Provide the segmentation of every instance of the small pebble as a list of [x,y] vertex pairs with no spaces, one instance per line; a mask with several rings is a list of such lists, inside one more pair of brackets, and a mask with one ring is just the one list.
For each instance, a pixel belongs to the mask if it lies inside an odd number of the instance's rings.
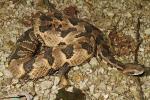
[[103,74],[105,70],[103,69],[105,68],[100,67],[99,69],[100,73],[102,73]]
[[43,83],[42,81],[40,85],[42,89],[42,90],[51,88],[52,84],[52,82],[50,81],[43,81]]
[[2,71],[1,73],[0,71],[0,77],[4,76],[3,75]]
[[144,31],[146,33],[144,34],[150,35],[150,28],[148,28]]
[[107,14],[109,17],[113,17],[114,15],[114,13],[112,12],[107,12]]
[[28,82],[28,86],[31,87],[33,87],[34,83],[31,81],[32,82]]
[[68,86],[67,91],[72,92],[73,92],[73,87],[71,87],[73,86],[69,87]]
[[16,84],[20,81],[18,79],[12,79],[12,84]]
[[81,80],[79,84],[81,90],[82,89],[83,89],[87,87],[86,84],[88,81],[88,79],[84,80],[82,83]]
[[132,13],[128,12],[124,14],[126,15],[125,16],[129,18],[133,16],[130,14]]
[[103,95],[105,100],[108,99],[109,95],[108,94],[104,94],[106,95]]
[[98,65],[98,62],[96,58],[95,57],[90,60],[90,64],[94,66],[94,65]]
[[16,84],[16,88],[20,88],[21,86],[21,84]]
[[79,70],[79,68],[80,67],[77,66],[73,67],[73,70]]
[[60,78],[59,77],[55,77],[54,81],[54,85],[55,85],[59,84],[60,80]]
[[[60,10],[62,5],[64,7],[71,5],[69,3],[77,5],[79,9],[79,14],[80,18],[87,18],[92,23],[96,25],[104,31],[112,27],[114,23],[115,26],[117,21],[121,16],[121,20],[118,24],[118,30],[125,26],[125,30],[123,29],[124,32],[130,35],[135,37],[136,25],[139,12],[143,11],[142,14],[141,29],[140,27],[141,35],[143,33],[150,36],[149,14],[150,6],[144,0],[140,3],[143,5],[142,9],[137,10],[137,3],[133,3],[128,0],[120,0],[122,1],[117,0],[112,2],[107,0],[100,2],[94,1],[96,2],[90,2],[86,7],[86,3],[92,0],[74,0],[71,2],[68,0],[63,0],[56,2],[59,0],[51,0]],[[135,94],[137,93],[136,88],[129,86],[135,82],[129,81],[127,76],[123,75],[114,68],[110,68],[107,64],[102,64],[97,68],[94,68],[98,66],[90,66],[92,65],[96,65],[98,64],[95,58],[91,58],[90,64],[86,64],[85,66],[74,67],[69,73],[69,77],[73,77],[77,72],[81,71],[80,73],[86,78],[77,82],[78,83],[72,81],[71,85],[77,87],[85,93],[87,100],[99,100],[103,99],[106,100],[110,99],[110,100],[114,99],[115,100],[132,99],[134,98],[130,91]],[[21,24],[20,25],[20,20],[25,16],[31,16],[31,13],[37,12],[36,3],[34,6],[30,3],[33,1],[39,1],[37,0],[26,0],[27,4],[25,5],[18,3],[13,4],[13,2],[18,0],[6,0],[3,6],[1,10],[2,12],[1,17],[5,20],[1,20],[0,38],[0,49],[5,51],[0,51],[0,55],[2,58],[0,62],[0,79],[2,83],[6,85],[2,80],[13,76],[9,72],[5,71],[7,66],[6,61],[7,61],[6,57],[8,57],[10,53],[10,49],[7,45],[8,40],[12,41],[12,45],[16,43],[16,37],[18,38],[23,32],[29,28],[25,27]],[[55,100],[58,89],[58,84],[60,80],[58,77],[50,77],[50,81],[48,77],[46,77],[44,79],[38,80],[35,84],[36,95],[33,100],[47,100],[46,95],[51,100]],[[150,81],[149,83],[150,77],[148,76],[141,77],[143,94],[146,99],[150,98]],[[144,46],[148,47],[149,45],[145,44],[145,39],[140,48],[140,62],[148,67],[149,67],[149,58],[148,53],[143,53],[145,48],[143,49]],[[18,79],[13,80],[13,84],[17,84],[10,87],[7,86],[1,89],[2,93],[0,91],[0,96],[8,91],[9,92],[15,91],[21,88],[18,84]],[[26,88],[33,87],[33,82],[28,82],[25,86]],[[69,87],[67,91],[72,91],[73,87]],[[46,12],[48,11],[42,8],[42,12]],[[6,81],[6,84],[11,83],[11,79],[10,82]],[[2,0],[2,5],[3,3],[4,0]],[[44,98],[43,96],[44,93]],[[20,99],[15,99],[18,100]]]
[[35,96],[33,100],[40,100],[39,96]]
[[101,93],[96,93],[92,95],[97,99],[99,98],[100,94]]
[[88,88],[90,89],[90,93],[93,94],[94,92],[95,87],[96,86],[92,85]]
[[44,95],[46,96],[50,93],[50,89],[48,89],[44,91]]
[[11,72],[9,70],[5,69],[4,72],[3,72],[7,79],[8,78],[12,78],[13,76]]

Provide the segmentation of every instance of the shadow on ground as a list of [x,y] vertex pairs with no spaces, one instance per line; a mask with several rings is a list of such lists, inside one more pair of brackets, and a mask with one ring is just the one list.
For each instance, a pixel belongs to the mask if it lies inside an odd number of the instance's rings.
[[59,90],[57,96],[56,94],[56,99],[54,100],[86,100],[86,96],[85,95],[81,90],[77,88],[73,88],[73,92],[66,91],[64,88]]
[[143,76],[150,76],[150,67],[145,67],[145,72]]

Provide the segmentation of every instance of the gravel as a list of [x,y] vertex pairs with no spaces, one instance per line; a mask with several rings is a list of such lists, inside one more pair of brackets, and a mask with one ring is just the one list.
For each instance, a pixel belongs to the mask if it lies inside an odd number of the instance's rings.
[[[83,19],[91,23],[103,31],[107,35],[111,29],[115,26],[118,20],[121,19],[118,26],[118,31],[124,27],[126,27],[120,32],[125,34],[130,35],[135,38],[136,27],[137,23],[137,19],[140,15],[141,27],[140,31],[143,41],[140,47],[139,55],[138,59],[140,64],[144,64],[147,68],[147,73],[140,77],[127,76],[122,74],[114,68],[112,68],[103,61],[100,62],[95,59],[97,58],[92,58],[90,62],[82,66],[77,66],[73,68],[69,73],[69,80],[71,85],[67,91],[67,95],[72,94],[75,87],[77,91],[81,90],[83,92],[77,92],[78,96],[83,93],[86,96],[81,95],[82,99],[79,100],[144,100],[142,99],[148,100],[150,97],[150,76],[149,72],[150,64],[150,12],[150,0],[52,0],[60,10],[61,10],[70,5],[76,5],[79,11],[78,16]],[[42,79],[35,81],[30,81],[25,84],[19,83],[17,79],[12,79],[12,76],[7,69],[8,65],[8,57],[11,52],[14,48],[15,43],[18,37],[26,30],[31,26],[26,27],[23,23],[24,20],[30,20],[31,14],[40,11],[47,12],[47,7],[40,2],[42,0],[1,0],[0,3],[0,56],[0,97],[7,96],[11,94],[22,93],[26,93],[26,95],[30,96],[30,94],[33,96],[33,100],[54,100],[59,97],[60,91],[59,84],[58,86],[59,81],[58,77],[54,76],[47,76]],[[133,62],[133,54],[126,56],[116,57],[124,62]]]

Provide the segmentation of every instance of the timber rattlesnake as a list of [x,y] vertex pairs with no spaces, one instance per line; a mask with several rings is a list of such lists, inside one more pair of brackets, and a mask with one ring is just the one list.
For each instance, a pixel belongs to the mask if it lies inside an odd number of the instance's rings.
[[55,11],[47,14],[39,13],[34,22],[34,26],[23,33],[17,41],[16,44],[16,48],[12,54],[9,63],[9,68],[13,75],[18,78],[27,80],[30,79],[37,79],[41,77],[43,77],[47,75],[51,75],[57,72],[61,75],[59,76],[65,76],[71,67],[75,66],[80,65],[89,61],[92,57],[96,57],[99,56],[111,65],[115,67],[119,70],[126,74],[131,75],[139,75],[143,73],[144,71],[143,65],[130,63],[126,64],[124,64],[114,58],[110,50],[110,47],[107,41],[104,37],[104,34],[99,29],[85,21],[76,17],[69,17],[66,15],[58,11]]

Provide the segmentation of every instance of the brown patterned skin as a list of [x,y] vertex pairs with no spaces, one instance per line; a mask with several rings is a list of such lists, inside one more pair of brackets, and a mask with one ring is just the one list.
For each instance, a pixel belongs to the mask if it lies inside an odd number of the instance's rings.
[[99,29],[85,21],[75,17],[68,17],[63,14],[59,12],[54,12],[54,13],[50,15],[48,14],[44,14],[40,13],[35,20],[34,27],[26,31],[23,35],[21,35],[16,44],[16,49],[12,55],[9,64],[9,68],[13,75],[18,78],[27,80],[30,79],[37,79],[45,76],[54,74],[57,70],[61,75],[66,75],[70,68],[88,62],[92,57],[96,57],[99,56],[111,65],[115,67],[119,70],[126,74],[133,75],[139,75],[143,73],[144,69],[142,65],[138,64],[124,64],[121,62],[116,60],[109,49],[109,46],[107,41],[104,37],[104,35]]

